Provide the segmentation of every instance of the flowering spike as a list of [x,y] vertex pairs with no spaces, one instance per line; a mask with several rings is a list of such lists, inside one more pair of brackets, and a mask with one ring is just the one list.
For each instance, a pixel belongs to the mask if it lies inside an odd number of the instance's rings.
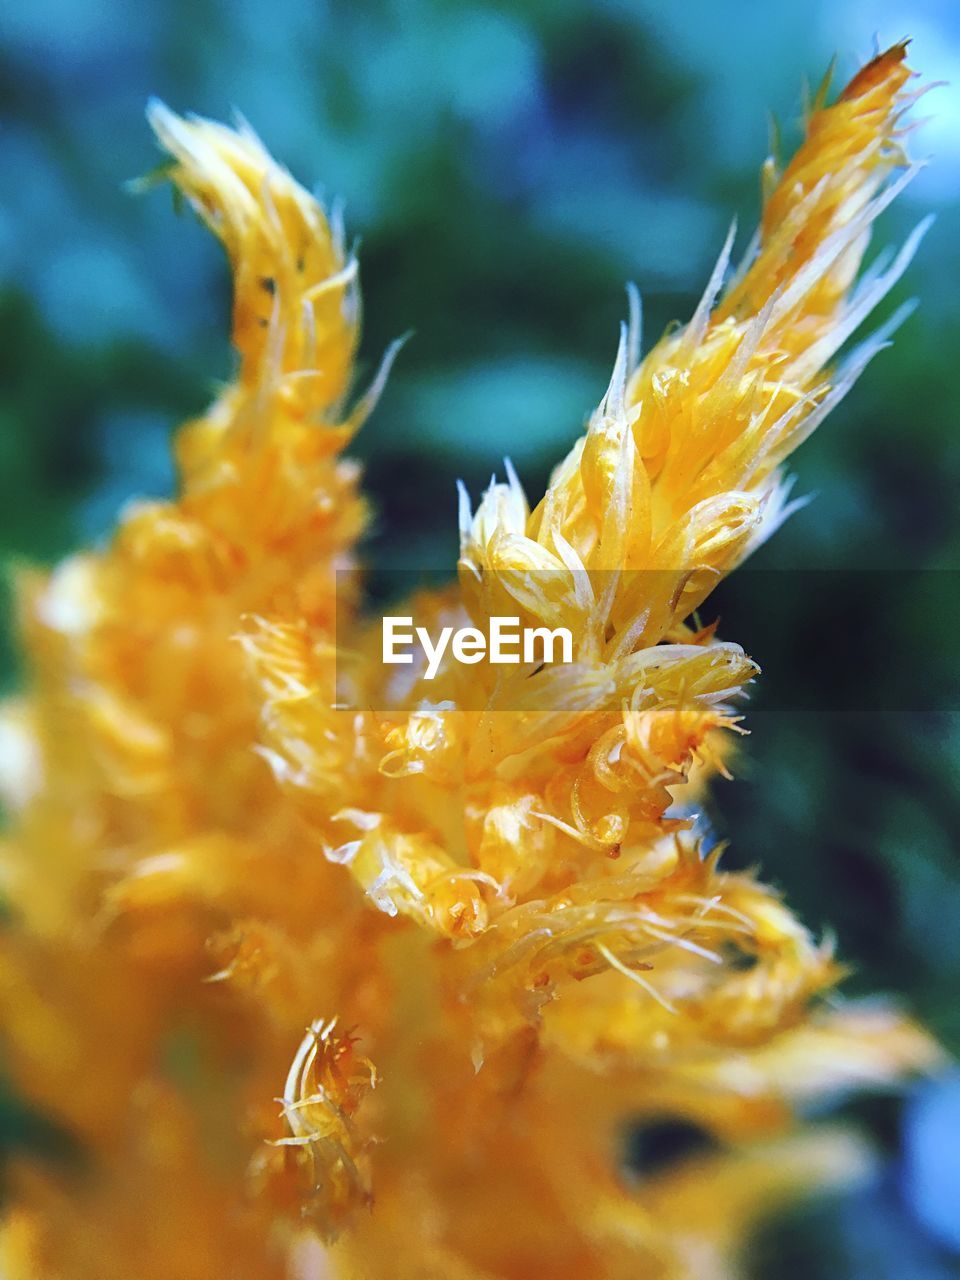
[[[694,613],[711,589],[795,508],[781,465],[844,394],[902,317],[900,312],[835,369],[828,363],[905,268],[924,230],[855,283],[872,221],[910,178],[899,122],[909,75],[900,44],[865,67],[833,106],[817,95],[804,144],[779,179],[770,165],[761,231],[725,290],[733,230],[692,319],[640,357],[640,306],[634,289],[607,392],[532,513],[510,460],[474,510],[459,484],[460,582],[406,606],[427,629],[505,616],[570,631],[573,661],[470,666],[384,670],[379,630],[357,618],[350,568],[365,518],[354,464],[337,456],[379,393],[396,346],[355,411],[342,415],[358,330],[357,268],[338,222],[272,160],[246,124],[232,129],[151,106],[151,124],[173,160],[168,176],[224,244],[234,273],[233,339],[241,360],[238,378],[176,440],[181,495],[127,511],[110,546],[23,581],[21,615],[33,691],[4,711],[0,739],[14,823],[1,863],[13,919],[0,937],[0,1000],[9,1069],[19,1090],[77,1139],[92,1173],[83,1184],[14,1160],[0,1245],[0,1269],[13,1280],[169,1280],[280,1280],[293,1274],[460,1279],[736,1276],[744,1238],[762,1211],[810,1187],[859,1175],[870,1153],[843,1130],[792,1135],[795,1106],[857,1083],[882,1085],[939,1061],[930,1039],[897,1014],[855,1005],[824,1014],[815,1002],[843,976],[830,941],[816,941],[755,873],[727,871],[697,812],[710,777],[729,774],[731,735],[743,732],[734,704],[758,672],[754,661]],[[635,1194],[615,1162],[625,1125],[666,1115],[701,1126],[729,1148],[647,1175]]]
[[243,387],[281,396],[302,412],[326,412],[345,394],[356,340],[359,311],[356,258],[344,256],[342,245],[321,206],[275,163],[248,125],[232,130],[209,120],[179,117],[156,100],[148,107],[148,118],[161,145],[174,159],[167,175],[225,247],[234,275],[233,342],[242,359],[241,379]]

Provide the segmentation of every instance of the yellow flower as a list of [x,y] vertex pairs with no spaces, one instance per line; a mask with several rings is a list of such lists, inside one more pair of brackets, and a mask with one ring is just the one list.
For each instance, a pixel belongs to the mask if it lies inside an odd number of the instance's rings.
[[[779,179],[768,163],[760,237],[725,291],[732,233],[695,315],[640,359],[636,302],[605,397],[532,512],[513,469],[472,508],[461,494],[459,584],[414,598],[407,610],[428,625],[479,624],[500,613],[572,631],[573,663],[549,668],[444,665],[432,683],[418,666],[389,679],[377,657],[377,631],[358,615],[354,548],[366,518],[355,464],[340,456],[384,382],[347,408],[358,327],[357,269],[336,222],[271,159],[251,133],[150,109],[174,182],[225,246],[234,275],[237,378],[176,440],[179,496],[127,510],[109,547],[22,581],[21,618],[32,688],[4,713],[5,795],[15,820],[1,863],[13,919],[0,938],[0,1000],[16,1087],[76,1139],[78,1168],[16,1166],[1,1244],[5,1275],[76,1280],[307,1277],[492,1280],[732,1277],[752,1221],[780,1199],[859,1172],[869,1155],[842,1130],[791,1135],[796,1108],[809,1098],[931,1067],[938,1053],[924,1034],[898,1015],[851,1006],[825,1015],[814,1001],[841,973],[833,957],[753,875],[726,872],[680,801],[724,767],[736,696],[758,671],[740,647],[689,621],[708,594],[790,511],[782,463],[850,387],[892,327],[887,325],[837,366],[835,354],[906,267],[922,227],[894,259],[857,277],[872,221],[912,175],[898,136],[909,74],[898,45],[866,67],[831,107],[818,100],[801,149]],[[618,1158],[626,1124],[667,1115],[698,1125],[728,1147],[629,1184]]]

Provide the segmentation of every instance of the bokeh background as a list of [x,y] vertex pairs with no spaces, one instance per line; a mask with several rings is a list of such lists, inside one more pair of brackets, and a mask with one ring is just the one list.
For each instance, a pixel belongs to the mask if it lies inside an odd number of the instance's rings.
[[[213,241],[161,191],[134,199],[122,186],[157,162],[142,112],[149,95],[218,118],[240,110],[298,176],[345,200],[348,227],[361,238],[367,370],[395,335],[414,328],[382,404],[358,441],[379,518],[365,552],[374,591],[388,590],[389,569],[453,565],[456,476],[477,492],[508,453],[534,496],[605,387],[630,279],[642,288],[648,342],[693,307],[734,212],[746,234],[758,215],[758,174],[774,112],[785,153],[799,138],[803,79],[817,81],[834,53],[841,82],[882,43],[913,35],[912,63],[927,80],[953,80],[923,100],[916,115],[933,114],[913,148],[933,161],[881,224],[878,242],[898,241],[932,207],[939,217],[890,307],[914,293],[923,305],[795,463],[800,491],[818,495],[756,559],[763,572],[718,602],[724,629],[769,669],[755,696],[737,784],[719,789],[712,820],[735,865],[761,864],[815,929],[834,928],[853,971],[849,990],[890,992],[921,1015],[954,1053],[960,1048],[960,720],[956,673],[960,624],[960,306],[960,10],[952,0],[805,0],[798,2],[491,0],[343,0],[34,0],[0,9],[0,554],[6,566],[24,558],[45,562],[106,533],[126,498],[172,490],[167,440],[175,422],[200,410],[229,369],[227,276]],[[870,1187],[798,1210],[765,1230],[751,1260],[756,1278],[935,1280],[960,1275],[960,1084],[950,1076],[900,1097],[874,1096],[852,1109],[885,1153],[881,1173]],[[7,1147],[43,1139],[11,1097],[0,1102],[0,1136]],[[18,679],[5,596],[0,671],[7,687]]]

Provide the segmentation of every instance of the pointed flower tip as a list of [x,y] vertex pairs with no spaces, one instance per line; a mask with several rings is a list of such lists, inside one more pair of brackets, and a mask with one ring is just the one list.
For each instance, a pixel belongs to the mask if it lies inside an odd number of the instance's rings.
[[459,530],[462,538],[468,537],[470,532],[473,517],[471,500],[465,484],[459,477],[456,482],[458,505]]
[[151,95],[148,100],[145,111],[146,117],[148,121],[152,125],[155,118],[172,113],[163,101],[155,95]]
[[142,195],[169,179],[174,161],[169,155],[170,151],[164,140],[164,136],[170,134],[178,120],[176,115],[159,97],[151,96],[148,100],[145,110],[146,119],[158,143],[168,153],[168,157],[145,173],[126,180],[123,184],[123,189],[127,194]]
[[[412,328],[392,341],[384,353],[377,371],[369,387],[360,398],[349,415],[348,426],[352,432],[359,430],[376,408],[385,389],[394,364],[400,352],[414,334]],[[356,259],[352,257],[351,261],[356,267]]]
[[905,38],[878,55],[857,72],[841,93],[839,101],[849,101],[863,96],[892,78],[904,80],[912,73],[904,64],[910,39]]
[[514,490],[522,491],[522,486],[516,471],[509,456],[503,456],[504,468],[508,484]]
[[158,97],[152,96],[148,101],[145,112],[147,121],[157,140],[164,149],[170,151],[169,140],[182,131],[187,122],[185,118],[174,111],[162,100]]

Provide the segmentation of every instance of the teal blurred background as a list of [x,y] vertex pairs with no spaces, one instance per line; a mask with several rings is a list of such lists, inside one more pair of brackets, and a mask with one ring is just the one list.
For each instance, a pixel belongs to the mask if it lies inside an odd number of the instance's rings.
[[[360,237],[368,372],[392,337],[413,327],[382,404],[357,443],[380,515],[365,555],[374,570],[453,565],[456,476],[476,493],[508,453],[534,498],[606,385],[629,279],[642,288],[647,342],[691,312],[734,213],[740,218],[742,248],[758,212],[758,172],[775,112],[786,152],[798,141],[803,78],[816,83],[834,53],[840,83],[881,45],[912,34],[912,63],[927,80],[954,80],[923,100],[916,115],[934,114],[913,145],[933,162],[881,222],[878,243],[898,242],[930,208],[939,218],[885,314],[911,294],[923,305],[795,463],[799,491],[818,494],[757,558],[768,569],[825,569],[816,592],[781,591],[758,637],[726,627],[759,660],[795,653],[798,697],[759,685],[737,785],[719,789],[713,821],[734,865],[760,864],[815,928],[835,927],[854,990],[893,992],[919,1013],[954,1052],[960,1047],[959,700],[925,695],[956,683],[960,549],[960,312],[956,300],[960,251],[960,10],[951,0],[656,4],[649,0],[322,3],[318,0],[36,0],[0,11],[0,554],[46,562],[106,532],[127,497],[170,493],[169,429],[202,408],[229,369],[227,275],[214,241],[161,192],[133,199],[121,187],[158,160],[142,115],[147,98],[222,118],[239,109],[298,178],[346,201],[348,229]],[[960,1275],[960,1086],[947,1080],[902,1100],[876,1097],[856,1110],[887,1152],[887,1169],[874,1187],[775,1223],[756,1245],[755,1276],[931,1280]],[[874,691],[854,710],[833,712],[821,691],[804,710],[804,677],[840,644],[862,647]],[[885,698],[886,674],[896,664],[901,692],[916,671],[918,698]],[[8,626],[3,629],[2,675],[8,685],[17,679]],[[851,574],[876,573],[876,591],[847,596]],[[23,1141],[15,1111],[0,1120],[7,1142]]]

